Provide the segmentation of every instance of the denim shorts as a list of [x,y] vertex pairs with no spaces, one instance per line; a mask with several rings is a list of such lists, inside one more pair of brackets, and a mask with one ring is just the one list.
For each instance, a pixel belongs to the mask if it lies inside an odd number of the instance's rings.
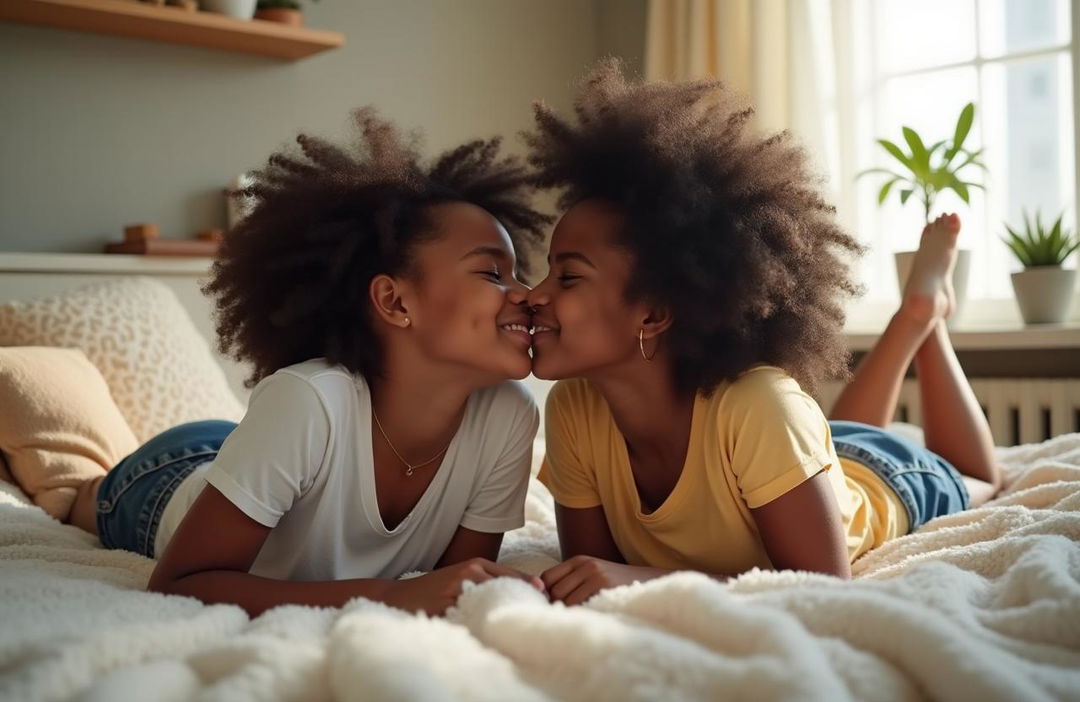
[[100,540],[107,548],[130,550],[153,559],[155,535],[167,503],[182,481],[198,466],[214,459],[224,440],[235,427],[235,423],[222,420],[208,420],[184,424],[170,429],[152,438],[110,470],[99,486],[96,522]]
[[853,460],[873,471],[898,495],[907,512],[910,532],[936,517],[964,510],[970,506],[970,498],[959,471],[947,461],[931,451],[900,436],[879,427],[850,421],[829,421],[836,452],[839,457]]

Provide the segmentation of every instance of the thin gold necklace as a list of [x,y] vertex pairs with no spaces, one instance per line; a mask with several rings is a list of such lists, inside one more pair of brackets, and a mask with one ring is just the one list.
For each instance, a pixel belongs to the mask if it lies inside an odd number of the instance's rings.
[[395,455],[407,468],[405,472],[405,476],[412,476],[415,469],[425,466],[433,462],[448,449],[453,440],[453,436],[448,444],[431,458],[423,462],[415,464],[411,464],[399,453],[390,440],[381,424],[373,405],[372,406],[372,415],[379,430],[382,436],[391,450]]

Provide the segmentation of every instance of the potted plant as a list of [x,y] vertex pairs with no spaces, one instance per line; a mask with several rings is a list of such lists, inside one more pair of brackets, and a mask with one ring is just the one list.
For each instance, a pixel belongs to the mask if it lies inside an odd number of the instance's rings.
[[[987,169],[980,159],[982,150],[971,152],[963,146],[970,132],[975,113],[975,104],[969,103],[961,110],[951,139],[941,140],[929,145],[914,129],[904,126],[901,131],[910,152],[906,152],[894,143],[885,139],[878,139],[878,143],[902,168],[895,170],[884,168],[873,168],[859,173],[858,178],[870,174],[884,174],[886,178],[878,192],[878,205],[883,204],[892,191],[897,191],[901,205],[905,205],[913,196],[923,205],[924,219],[928,225],[937,196],[948,189],[954,191],[964,203],[970,204],[970,189],[984,186],[964,179],[966,172],[972,168]],[[957,319],[965,297],[971,251],[960,249],[953,275],[953,285],[956,297],[956,310],[950,322]],[[906,281],[915,251],[895,253],[898,280],[902,290]]]
[[303,17],[299,0],[258,0],[254,18],[269,21],[273,21],[295,26],[303,26]]
[[1017,301],[1025,324],[1048,323],[1061,323],[1066,317],[1073,299],[1076,285],[1076,270],[1063,268],[1064,261],[1080,247],[1080,239],[1062,228],[1062,214],[1049,229],[1045,227],[1037,210],[1034,222],[1023,212],[1024,228],[1020,235],[1005,223],[1007,236],[1001,237],[1022,265],[1024,270],[1012,274],[1011,279]]

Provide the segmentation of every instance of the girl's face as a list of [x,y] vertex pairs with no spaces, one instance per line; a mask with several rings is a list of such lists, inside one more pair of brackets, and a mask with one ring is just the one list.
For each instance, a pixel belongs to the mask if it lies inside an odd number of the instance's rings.
[[414,273],[404,287],[402,300],[414,337],[426,358],[449,366],[482,384],[489,384],[510,378],[524,378],[531,369],[529,319],[525,296],[529,289],[515,278],[515,255],[508,233],[495,218],[482,208],[464,202],[451,202],[432,206],[429,212],[436,234],[416,247]]
[[599,200],[585,200],[568,209],[553,232],[548,259],[550,269],[547,277],[528,294],[527,301],[533,308],[533,374],[542,379],[588,377],[604,370],[639,361],[638,332],[650,312],[645,305],[628,302],[624,294],[632,271],[632,256],[615,242],[623,219],[615,208]]

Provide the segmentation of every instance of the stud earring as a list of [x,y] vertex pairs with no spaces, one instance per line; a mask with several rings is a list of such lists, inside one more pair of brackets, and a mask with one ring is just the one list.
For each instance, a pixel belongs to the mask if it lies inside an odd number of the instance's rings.
[[405,317],[403,321],[404,321],[404,327],[408,327],[410,324],[410,319],[407,317]]

